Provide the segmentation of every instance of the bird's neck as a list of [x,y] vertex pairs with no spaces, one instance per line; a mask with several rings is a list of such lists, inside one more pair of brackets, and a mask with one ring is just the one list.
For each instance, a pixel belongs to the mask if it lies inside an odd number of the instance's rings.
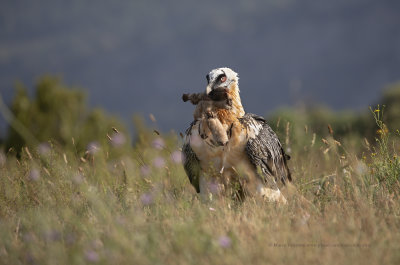
[[228,93],[229,96],[232,100],[232,108],[228,110],[226,109],[222,109],[218,110],[218,117],[221,121],[223,123],[229,123],[229,124],[244,116],[245,112],[242,105],[239,93],[239,89],[236,83],[232,83]]

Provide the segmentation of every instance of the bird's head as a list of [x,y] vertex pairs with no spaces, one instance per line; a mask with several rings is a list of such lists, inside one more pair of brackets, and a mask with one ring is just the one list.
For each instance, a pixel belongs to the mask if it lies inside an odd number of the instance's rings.
[[[207,85],[206,92],[209,97],[213,100],[217,101],[222,100],[229,98],[232,102],[232,109],[228,111],[229,110],[223,110],[219,112],[226,113],[230,115],[233,120],[238,117],[242,117],[245,113],[241,103],[241,100],[239,94],[239,87],[238,83],[239,78],[237,73],[232,70],[232,69],[224,67],[225,68],[218,68],[213,70],[206,76],[207,80]],[[227,119],[226,117],[223,119]]]
[[206,91],[207,95],[210,95],[210,93],[219,94],[217,93],[229,92],[227,93],[232,92],[231,90],[237,89],[237,92],[239,92],[238,81],[239,78],[237,73],[232,70],[232,69],[224,67],[225,68],[220,68],[214,69],[206,76],[207,80],[207,86]]

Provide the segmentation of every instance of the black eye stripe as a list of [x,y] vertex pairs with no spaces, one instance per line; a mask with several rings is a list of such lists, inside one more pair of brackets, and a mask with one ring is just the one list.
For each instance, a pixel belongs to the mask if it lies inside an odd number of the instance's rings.
[[210,78],[208,73],[206,76],[207,82],[208,84],[210,82]]
[[223,78],[221,77],[226,77],[226,75],[224,74],[220,74],[217,78],[218,82],[219,81]]

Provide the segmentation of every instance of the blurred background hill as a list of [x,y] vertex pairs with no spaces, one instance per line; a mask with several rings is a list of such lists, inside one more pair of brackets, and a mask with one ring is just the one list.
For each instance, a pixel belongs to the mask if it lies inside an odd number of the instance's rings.
[[[27,94],[32,97],[39,77],[44,74],[60,75],[68,86],[84,87],[91,107],[101,107],[130,123],[133,113],[154,114],[161,129],[183,131],[191,119],[193,106],[181,102],[180,97],[183,92],[204,90],[206,73],[211,69],[222,66],[228,66],[239,72],[242,98],[246,111],[263,115],[275,111],[278,107],[300,105],[301,102],[322,104],[334,109],[367,110],[368,106],[378,101],[384,87],[400,79],[400,2],[395,0],[376,1],[372,0],[302,1],[286,0],[206,1],[125,1],[56,1],[52,0],[28,1],[17,0],[0,2],[0,90],[7,103],[11,105],[16,80],[22,81],[27,88]],[[0,120],[1,128],[0,138],[6,132],[4,120]]]

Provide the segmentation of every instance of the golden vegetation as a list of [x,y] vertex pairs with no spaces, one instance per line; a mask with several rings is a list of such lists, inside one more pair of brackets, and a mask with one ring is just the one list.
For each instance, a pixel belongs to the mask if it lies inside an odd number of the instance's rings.
[[117,125],[112,124],[103,133],[103,138],[78,147],[78,139],[70,138],[63,144],[53,139],[40,141],[39,145],[24,144],[17,156],[16,149],[0,151],[0,264],[208,264],[278,264],[282,263],[305,264],[350,264],[354,263],[385,264],[398,264],[400,260],[400,219],[399,180],[400,170],[398,154],[399,144],[394,132],[382,120],[382,107],[373,112],[380,133],[376,134],[376,143],[359,137],[357,144],[353,144],[354,138],[335,138],[335,125],[325,125],[327,134],[321,136],[308,124],[293,124],[282,118],[279,125],[271,124],[278,133],[292,157],[289,164],[293,173],[293,184],[284,190],[288,198],[288,204],[283,206],[264,202],[256,198],[248,198],[242,203],[214,194],[212,201],[201,201],[189,183],[182,167],[180,153],[181,139],[175,132],[166,135],[137,124],[136,143],[130,148],[128,135]]

